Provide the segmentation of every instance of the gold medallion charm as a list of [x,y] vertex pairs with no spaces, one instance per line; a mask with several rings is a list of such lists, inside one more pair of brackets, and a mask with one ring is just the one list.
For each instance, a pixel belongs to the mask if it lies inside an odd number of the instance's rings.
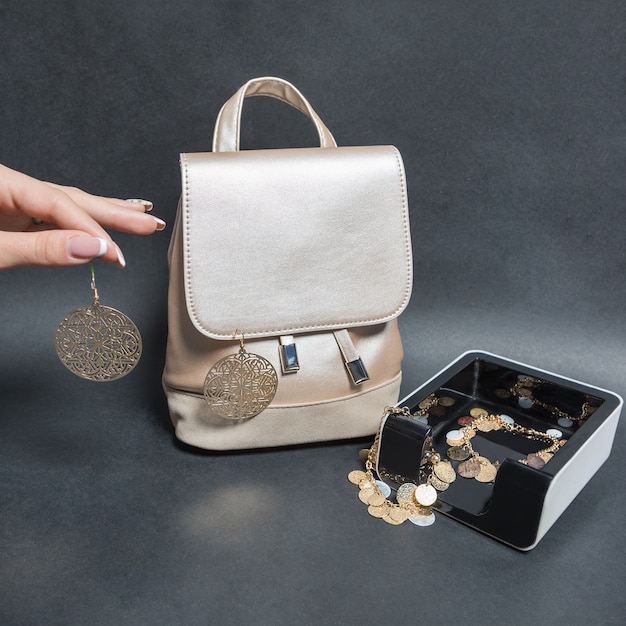
[[204,396],[207,403],[214,412],[223,418],[235,420],[250,418],[259,414],[271,403],[277,390],[278,380],[276,371],[270,362],[262,356],[246,352],[244,347],[243,334],[241,334],[240,347],[238,354],[226,356],[216,363],[207,374],[204,384]]
[[91,305],[79,308],[67,314],[57,327],[55,338],[55,345],[57,354],[62,363],[74,374],[90,381],[101,382],[113,381],[127,375],[137,364],[142,354],[142,343],[141,336],[136,326],[130,318],[116,309],[99,304],[99,297],[95,282],[93,264],[91,287],[93,291],[93,301]]

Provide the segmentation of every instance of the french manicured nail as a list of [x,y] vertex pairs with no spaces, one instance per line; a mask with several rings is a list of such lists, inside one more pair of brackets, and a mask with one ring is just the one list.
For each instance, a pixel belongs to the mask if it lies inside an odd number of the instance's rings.
[[159,218],[153,216],[153,218],[157,224],[156,229],[157,231],[161,231],[165,229],[166,227],[166,222],[163,220]]
[[123,254],[121,250],[117,244],[114,244],[117,252],[118,259],[118,263],[121,268],[123,268],[126,266],[126,262]]
[[128,199],[125,201],[140,204],[144,207],[144,211],[147,212],[151,211],[153,207],[153,203],[142,199],[132,198],[133,199]]
[[68,253],[75,258],[84,259],[89,259],[102,256],[107,252],[108,245],[106,239],[95,237],[85,237],[77,236],[69,239],[68,244]]

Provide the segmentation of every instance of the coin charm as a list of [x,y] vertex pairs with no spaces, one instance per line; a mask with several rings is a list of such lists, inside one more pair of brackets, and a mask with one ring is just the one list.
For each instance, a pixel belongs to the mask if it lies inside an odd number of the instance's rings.
[[484,483],[488,483],[494,481],[496,477],[497,473],[497,467],[484,457],[477,457],[477,461],[480,463],[481,467],[480,471],[474,478],[479,482]]
[[369,497],[376,493],[375,489],[371,487],[367,488],[361,489],[358,495],[359,499],[365,504],[369,504],[368,501]]
[[415,490],[413,496],[416,503],[424,507],[432,506],[436,502],[437,498],[437,493],[435,489],[432,485],[424,484],[420,484]]
[[441,417],[446,414],[445,413],[445,407],[442,405],[434,405],[428,409],[429,414],[430,414],[436,417]]
[[433,466],[435,476],[442,481],[448,483],[454,482],[456,478],[456,474],[451,464],[447,461],[441,461]]
[[433,472],[429,479],[429,484],[433,486],[437,491],[442,492],[448,489],[451,483],[440,480]]
[[464,436],[462,431],[457,429],[449,431],[446,435],[446,441],[450,446],[454,447],[461,446],[464,441]]
[[461,463],[460,463],[457,469],[458,474],[464,478],[468,478],[469,479],[474,478],[480,473],[482,465],[477,461],[473,459],[470,459]]
[[238,420],[254,417],[263,411],[272,401],[277,389],[278,380],[276,371],[270,362],[260,355],[248,353],[243,346],[243,337],[240,342],[240,349],[237,354],[224,357],[212,367],[205,378],[204,387],[204,397],[211,409],[220,416],[227,419]]
[[430,514],[422,516],[423,515],[412,515],[408,517],[408,520],[415,525],[419,526],[423,526],[423,527],[432,525],[436,520],[435,514],[431,512]]
[[370,505],[368,507],[368,513],[373,517],[380,519],[382,519],[385,514],[387,510],[387,509],[384,505],[380,506],[376,506]]
[[378,491],[376,491],[367,498],[367,504],[376,507],[381,507],[386,501],[385,496]]
[[417,485],[413,483],[404,483],[398,487],[396,494],[396,499],[399,504],[407,504],[413,502],[413,498]]
[[441,406],[446,407],[450,407],[454,405],[456,401],[452,398],[447,396],[445,396],[438,399],[438,402]]
[[468,448],[464,446],[452,446],[447,451],[447,455],[450,459],[458,461],[464,461],[470,457],[470,452]]
[[[408,519],[409,515],[408,511],[402,508],[398,507],[393,507],[389,509],[387,516],[383,517],[388,523],[393,523],[397,525],[402,523]],[[391,519],[386,519],[388,517]]]
[[536,453],[532,453],[527,455],[526,460],[526,464],[531,467],[538,469],[541,469],[547,462]]
[[390,496],[391,492],[391,488],[387,484],[380,480],[376,480],[375,483],[378,489],[385,497],[386,498]]
[[481,407],[475,407],[470,410],[470,416],[476,418],[488,415],[488,411]]
[[534,404],[533,401],[532,397],[527,397],[523,396],[518,398],[518,404],[521,408],[528,409],[532,408],[533,404]]
[[132,371],[139,361],[142,353],[142,340],[138,329],[131,319],[121,312],[111,307],[100,305],[92,265],[92,276],[93,304],[79,308],[69,313],[58,325],[55,336],[55,345],[57,354],[62,363],[74,374],[89,381],[104,382],[120,379]]
[[367,477],[367,475],[364,471],[360,470],[352,470],[348,475],[348,480],[353,484],[358,485],[361,481]]
[[486,419],[482,420],[476,421],[474,425],[477,430],[483,432],[489,432],[494,429],[493,428],[492,424],[489,420]]

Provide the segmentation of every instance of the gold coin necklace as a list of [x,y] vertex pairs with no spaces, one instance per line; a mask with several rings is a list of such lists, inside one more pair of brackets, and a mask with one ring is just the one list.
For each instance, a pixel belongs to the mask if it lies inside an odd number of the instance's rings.
[[142,340],[138,329],[130,318],[118,310],[100,304],[98,291],[96,287],[94,265],[91,261],[91,287],[93,294],[93,300],[91,305],[79,308],[67,314],[59,324],[56,331],[55,344],[57,354],[62,363],[75,375],[88,380],[98,382],[106,382],[120,379],[132,371],[139,361],[142,353]]
[[275,395],[277,389],[278,381],[276,370],[268,360],[259,355],[247,352],[244,347],[244,336],[240,331],[236,331],[235,336],[240,335],[240,348],[237,354],[227,356],[218,361],[209,371],[206,376],[203,389],[205,400],[213,411],[218,415],[226,419],[237,420],[250,418],[259,414],[268,407]]
[[[431,526],[435,521],[434,508],[437,504],[438,492],[445,491],[457,477],[450,463],[441,459],[440,455],[431,448],[423,458],[419,484],[407,481],[399,485],[396,491],[395,502],[388,499],[392,492],[391,488],[381,480],[377,480],[374,475],[381,435],[382,422],[371,448],[364,452],[365,470],[352,470],[348,475],[348,480],[359,487],[358,499],[368,506],[368,513],[373,517],[380,519],[391,525],[398,525],[408,521],[417,526]],[[423,414],[437,406],[452,406],[453,400],[446,398],[442,401],[430,395],[419,407],[419,411]],[[389,413],[413,416],[408,408],[386,407],[382,419]]]

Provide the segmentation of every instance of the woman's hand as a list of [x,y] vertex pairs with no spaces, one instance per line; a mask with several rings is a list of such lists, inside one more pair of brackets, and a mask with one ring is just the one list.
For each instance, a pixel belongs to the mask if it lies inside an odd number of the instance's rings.
[[141,200],[124,200],[95,196],[75,188],[62,186],[38,180],[0,165],[0,269],[26,265],[53,266],[75,265],[85,263],[96,256],[122,267],[126,266],[122,252],[104,228],[108,228],[123,232],[146,235],[165,228],[165,222],[146,213],[152,208],[152,203]]

